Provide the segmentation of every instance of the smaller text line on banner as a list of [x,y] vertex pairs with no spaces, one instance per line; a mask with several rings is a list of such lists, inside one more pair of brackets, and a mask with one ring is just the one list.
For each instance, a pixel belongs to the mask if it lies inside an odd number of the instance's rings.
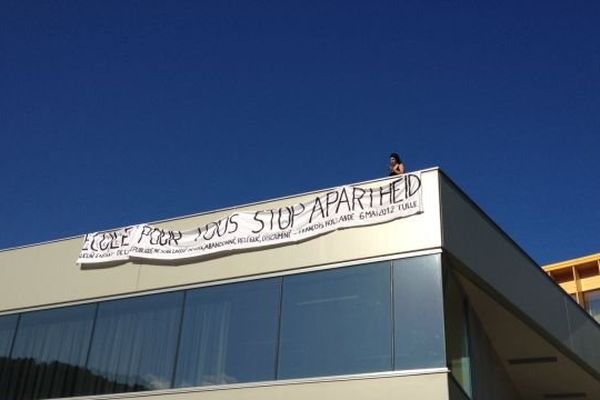
[[98,232],[85,235],[81,251],[77,262],[83,264],[123,261],[133,258],[161,260],[177,260],[224,252],[287,244],[305,240],[340,229],[383,223],[423,212],[421,177],[419,172],[406,174],[386,181],[380,186],[365,188],[350,186],[339,187],[317,195],[307,201],[274,209],[240,212],[235,212],[223,218],[186,231],[165,229],[146,224],[142,224],[104,232]]

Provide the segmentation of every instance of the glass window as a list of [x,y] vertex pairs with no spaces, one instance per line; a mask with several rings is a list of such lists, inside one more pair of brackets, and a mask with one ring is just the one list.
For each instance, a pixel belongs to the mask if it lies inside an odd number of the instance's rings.
[[30,312],[22,314],[14,342],[11,361],[8,392],[5,398],[17,400],[73,396],[76,392],[76,388],[85,370],[84,367],[89,346],[95,309],[95,304]]
[[[434,255],[265,279],[39,311],[0,317],[0,399],[18,400],[76,396],[295,378],[445,366],[444,319],[440,255]],[[445,288],[447,319],[448,364],[457,380],[470,393],[470,369],[464,304],[458,283],[449,278]]]
[[275,380],[275,362],[279,312],[279,299],[281,279],[265,279],[256,281],[197,289],[188,291],[186,297],[181,340],[175,380],[175,387],[197,386],[267,380]]
[[14,315],[0,316],[0,358],[8,358],[9,354],[11,348],[16,326],[18,317],[18,315]]
[[356,267],[344,268],[284,277],[283,284],[282,315],[279,368],[279,378],[307,377],[391,370],[391,302],[390,261]]
[[171,384],[182,308],[183,292],[174,292],[163,294],[137,297],[99,303],[97,320],[89,356],[88,367],[92,374],[85,388],[87,394],[114,393],[169,388]]
[[578,303],[577,295],[575,292],[574,294],[570,294],[570,296],[574,301]]
[[431,256],[419,257],[397,260],[393,262],[394,296],[395,370],[420,368],[445,367],[444,340],[444,322],[441,267],[441,256],[436,254]]
[[445,302],[447,357],[448,366],[452,375],[468,396],[472,398],[471,371],[471,365],[467,319],[467,305],[461,287],[451,271],[447,270],[445,284]]
[[4,399],[8,398],[7,387],[8,383],[9,359],[10,353],[15,333],[18,317],[18,315],[9,315],[5,316],[0,316],[0,399]]
[[584,296],[586,308],[587,312],[597,321],[600,323],[600,290],[596,290],[592,291],[584,292]]

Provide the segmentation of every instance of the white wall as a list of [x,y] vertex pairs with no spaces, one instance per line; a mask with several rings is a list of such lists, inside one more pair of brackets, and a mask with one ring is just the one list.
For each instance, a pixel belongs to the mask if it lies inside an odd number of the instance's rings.
[[[0,252],[0,312],[13,311],[25,308],[49,305],[166,288],[283,271],[321,265],[434,248],[441,246],[438,182],[438,171],[434,169],[422,173],[424,213],[387,223],[337,231],[301,243],[198,260],[180,265],[127,263],[118,265],[94,267],[81,267],[75,263],[82,243],[82,237],[64,240]],[[247,206],[162,222],[158,226],[183,230],[193,228],[218,219],[235,211],[269,209],[297,203],[313,197],[314,193],[273,201],[267,201]],[[382,180],[361,185],[361,187],[379,186]]]

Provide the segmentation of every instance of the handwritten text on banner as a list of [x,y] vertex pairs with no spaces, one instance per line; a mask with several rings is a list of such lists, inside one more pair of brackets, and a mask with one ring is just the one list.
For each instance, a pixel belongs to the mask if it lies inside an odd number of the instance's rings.
[[105,232],[98,232],[85,235],[84,242],[77,262],[84,264],[123,261],[132,258],[164,260],[173,260],[191,258],[222,252],[286,244],[309,239],[339,229],[381,223],[423,212],[420,173],[410,173],[391,179],[380,186],[369,188],[345,186],[317,195],[309,201],[274,209],[245,212],[235,212],[226,217],[186,231],[165,229],[146,224],[142,224]]

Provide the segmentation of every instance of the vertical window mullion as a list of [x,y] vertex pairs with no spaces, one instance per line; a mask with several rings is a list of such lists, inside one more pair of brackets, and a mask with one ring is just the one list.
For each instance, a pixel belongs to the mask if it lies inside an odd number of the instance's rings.
[[88,364],[96,330],[96,324],[98,316],[98,311],[100,302],[96,302],[95,305],[94,313],[88,346],[86,353],[85,359],[83,365],[83,370],[79,377],[74,384],[75,388],[75,395],[89,394],[93,394],[93,387],[86,387],[95,382],[90,379],[89,374],[85,373],[89,371]]
[[85,360],[83,364],[86,369],[88,368],[88,363],[94,337],[96,325],[97,318],[98,316],[99,302],[97,302],[95,307],[90,338],[87,351],[86,354]]
[[15,326],[11,344],[10,349],[8,355],[8,359],[10,360],[12,359],[12,355],[14,348],[16,340],[18,330],[20,325],[21,319],[22,314],[20,313],[19,312]]
[[468,377],[467,375],[468,383],[468,390],[466,390],[470,398],[473,398],[473,379],[474,369],[472,364],[471,349],[472,346],[471,339],[470,316],[468,299],[464,298],[463,307],[465,319],[464,332],[465,336],[465,340],[466,354],[468,360]]
[[[4,368],[5,371],[1,374],[7,378],[6,383],[4,387],[6,389],[6,393],[0,392],[0,395],[4,396],[9,397],[8,395],[11,391],[10,382],[14,382],[12,376],[14,373],[15,364],[12,361],[12,356],[14,349],[16,341],[18,330],[20,325],[22,313],[18,313],[11,342],[7,356],[7,360],[6,365]],[[0,389],[2,389],[1,385]]]
[[279,367],[280,363],[279,362],[281,346],[281,332],[282,326],[283,304],[283,291],[284,277],[280,277],[279,294],[278,320],[277,334],[276,335],[275,347],[275,351],[274,368],[275,366],[274,374],[275,380],[279,380]]
[[180,346],[181,342],[181,338],[183,334],[183,325],[185,309],[187,297],[188,290],[184,290],[182,303],[179,323],[178,334],[177,342],[175,350],[174,365],[170,385],[171,388],[175,387],[175,382],[177,371],[178,362]]
[[396,357],[395,350],[396,352],[395,337],[395,325],[396,321],[395,310],[394,285],[394,269],[393,262],[394,261],[390,260],[390,305],[391,337],[391,370],[395,370],[396,366]]

